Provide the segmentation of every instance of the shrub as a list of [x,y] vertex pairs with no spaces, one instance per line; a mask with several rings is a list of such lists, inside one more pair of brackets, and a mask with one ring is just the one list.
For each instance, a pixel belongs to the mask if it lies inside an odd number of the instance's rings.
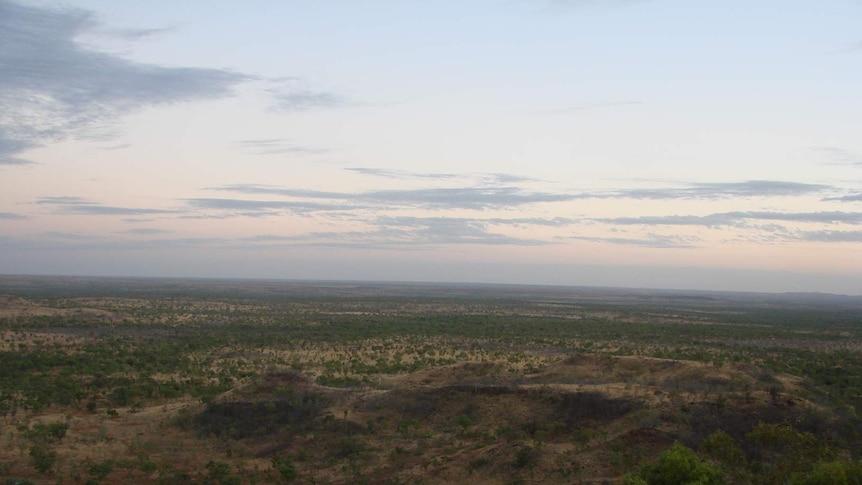
[[29,452],[34,468],[42,474],[50,474],[57,458],[57,453],[43,444],[38,444],[31,447]]
[[644,466],[638,474],[627,479],[626,484],[633,485],[639,484],[658,485],[720,485],[724,483],[723,475],[715,466],[700,459],[692,450],[677,442],[661,456],[656,463]]
[[519,469],[533,469],[539,460],[539,450],[530,446],[524,446],[517,451],[512,464],[513,467]]

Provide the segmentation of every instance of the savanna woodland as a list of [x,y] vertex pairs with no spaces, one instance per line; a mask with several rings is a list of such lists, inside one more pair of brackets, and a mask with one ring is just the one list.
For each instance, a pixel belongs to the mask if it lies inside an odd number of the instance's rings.
[[131,279],[1,276],[0,287],[0,478],[9,484],[90,484],[131,483],[195,484],[608,483],[637,484],[862,484],[862,298],[813,294],[751,294],[546,287],[294,282],[227,280]]

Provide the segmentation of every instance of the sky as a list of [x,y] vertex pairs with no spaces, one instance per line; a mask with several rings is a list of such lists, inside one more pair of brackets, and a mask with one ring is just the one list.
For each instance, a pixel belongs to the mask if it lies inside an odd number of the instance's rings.
[[0,274],[43,274],[505,283],[779,292],[794,291],[862,294],[862,0],[727,0],[707,2],[684,0],[365,0],[148,1],[80,0],[61,2],[0,0]]

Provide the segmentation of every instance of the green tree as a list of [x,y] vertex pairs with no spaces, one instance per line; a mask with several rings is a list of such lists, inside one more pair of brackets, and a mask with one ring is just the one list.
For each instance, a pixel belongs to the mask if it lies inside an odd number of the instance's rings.
[[793,474],[802,474],[810,472],[816,464],[835,460],[835,452],[809,432],[804,433],[787,424],[770,424],[761,422],[747,435],[748,439],[756,445],[759,457],[762,461],[758,474],[762,475],[766,483],[786,483]]
[[732,437],[723,431],[720,430],[708,436],[703,442],[702,447],[703,452],[730,468],[740,468],[746,466],[746,458],[743,452],[735,442]]
[[206,468],[209,472],[209,480],[214,483],[219,483],[225,479],[230,475],[231,471],[230,465],[224,462],[219,462],[210,460],[206,465]]
[[284,482],[290,482],[294,480],[297,474],[295,466],[292,461],[288,458],[278,456],[272,457],[272,466],[278,471],[281,478]]
[[51,473],[57,458],[57,453],[50,448],[44,443],[38,443],[30,448],[29,454],[33,465],[36,470],[43,474],[49,474]]
[[803,474],[799,473],[794,474],[790,480],[791,485],[862,485],[862,465],[855,463],[836,461],[818,464],[811,472]]
[[702,444],[702,452],[720,464],[734,483],[747,483],[751,481],[747,459],[743,451],[736,443],[732,437],[723,431],[719,430],[705,438]]
[[104,462],[91,465],[88,471],[91,476],[95,477],[95,479],[100,481],[106,478],[110,474],[113,469],[113,464],[109,461],[104,461]]
[[643,466],[638,474],[627,476],[624,482],[627,485],[720,485],[725,483],[721,471],[713,465],[700,459],[691,449],[677,442],[661,455],[657,462]]

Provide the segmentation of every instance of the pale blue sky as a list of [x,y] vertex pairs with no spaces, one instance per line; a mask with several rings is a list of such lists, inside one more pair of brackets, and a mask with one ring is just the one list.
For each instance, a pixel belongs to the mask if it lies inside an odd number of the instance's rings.
[[739,290],[862,293],[862,27],[862,2],[594,0],[144,2],[92,1],[49,2],[0,0],[0,274],[21,273],[501,282]]

